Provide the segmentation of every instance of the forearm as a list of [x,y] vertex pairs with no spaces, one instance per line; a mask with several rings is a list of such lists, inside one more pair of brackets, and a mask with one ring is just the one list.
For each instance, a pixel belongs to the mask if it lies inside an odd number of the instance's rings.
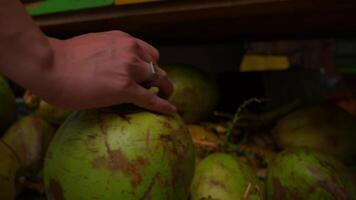
[[39,29],[28,14],[26,12],[19,0],[0,0],[0,25],[0,73],[4,74],[15,81],[20,85],[32,88],[39,82],[33,80],[40,80],[42,73],[46,67],[49,67],[52,61],[52,50],[44,34]]

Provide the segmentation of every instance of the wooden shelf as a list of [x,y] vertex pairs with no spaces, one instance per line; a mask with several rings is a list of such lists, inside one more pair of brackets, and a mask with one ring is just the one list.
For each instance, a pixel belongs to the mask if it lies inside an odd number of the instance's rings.
[[239,40],[249,38],[258,38],[263,39],[267,38],[300,37],[315,37],[348,36],[356,33],[356,1],[351,0],[347,1],[334,1],[286,0],[189,0],[154,2],[138,4],[106,7],[35,17],[38,24],[47,34],[63,38],[84,33],[119,29],[141,37],[162,42],[168,41],[199,40],[217,41]]

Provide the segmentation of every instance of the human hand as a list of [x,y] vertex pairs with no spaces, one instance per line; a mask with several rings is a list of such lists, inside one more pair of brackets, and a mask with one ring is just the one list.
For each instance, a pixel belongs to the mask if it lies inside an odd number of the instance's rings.
[[83,35],[66,40],[60,40],[49,38],[49,41],[54,53],[52,65],[43,70],[43,84],[42,84],[30,90],[49,103],[63,108],[72,109],[85,109],[112,105],[124,103],[132,103],[147,109],[163,113],[168,113],[175,112],[176,108],[166,100],[173,92],[173,84],[168,78],[166,72],[159,68],[159,77],[152,81],[146,86],[159,88],[159,94],[157,95],[150,92],[142,85],[151,75],[151,69],[150,62],[158,63],[159,57],[158,51],[153,47],[145,42],[120,31],[109,31],[111,32],[94,33]]

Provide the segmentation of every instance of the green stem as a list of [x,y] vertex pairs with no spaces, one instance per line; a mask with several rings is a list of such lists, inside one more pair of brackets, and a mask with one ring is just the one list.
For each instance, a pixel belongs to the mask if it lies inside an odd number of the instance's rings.
[[226,142],[230,141],[234,127],[235,127],[237,122],[240,120],[242,115],[241,114],[244,109],[249,105],[256,102],[257,103],[261,103],[266,101],[266,99],[265,99],[252,98],[245,101],[238,107],[237,111],[236,111],[231,124],[225,136],[224,141]]

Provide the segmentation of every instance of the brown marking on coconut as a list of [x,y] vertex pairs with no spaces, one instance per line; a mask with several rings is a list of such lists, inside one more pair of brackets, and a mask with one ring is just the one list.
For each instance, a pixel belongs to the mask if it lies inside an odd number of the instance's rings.
[[150,183],[149,185],[145,191],[143,195],[140,199],[141,200],[151,200],[152,198],[151,194],[152,192],[153,187],[157,179],[157,177],[159,173],[156,173],[154,177],[152,178]]
[[[179,164],[184,160],[184,159],[188,152],[187,144],[185,144],[183,136],[188,136],[187,132],[183,133],[179,131],[172,130],[172,133],[169,135],[165,135],[163,134],[160,136],[160,140],[163,144],[164,149],[165,147],[165,151],[169,152],[168,157],[169,155],[169,163],[171,174],[171,180],[170,184],[173,188],[178,189],[178,186],[183,182],[190,179],[191,177],[186,172],[186,165]],[[174,193],[178,192],[179,191],[175,190]],[[182,135],[182,134],[186,134],[187,135]],[[179,194],[175,194],[173,195],[177,195]]]
[[349,194],[348,193],[345,188],[341,187],[338,186],[338,184],[331,180],[326,180],[328,181],[319,181],[318,184],[323,189],[334,197],[334,199],[343,200],[351,200],[351,195]]
[[173,142],[174,141],[172,136],[171,135],[163,134],[161,135],[160,136],[160,141],[165,142],[163,143]]
[[157,179],[157,181],[160,187],[164,187],[168,186],[167,180],[162,178],[161,174],[158,172],[156,177]]
[[224,170],[226,170],[226,167],[224,163],[222,162],[218,162],[218,164],[217,162],[218,166]]
[[173,117],[168,116],[164,118],[159,117],[158,120],[163,126],[169,129],[172,129],[173,128],[171,124],[169,122]]
[[131,118],[127,115],[119,113],[116,113],[121,119],[128,123],[131,123]]
[[272,199],[285,199],[286,195],[285,194],[285,190],[282,185],[279,179],[275,178],[273,180],[273,184],[274,190],[272,195]]
[[322,178],[322,175],[319,169],[315,166],[311,166],[308,168],[311,173],[318,178]]
[[324,160],[317,158],[316,158],[319,164],[324,168],[328,170],[334,171],[337,170],[334,165]]
[[[174,156],[177,155],[177,151],[175,150],[175,146],[177,145],[174,145],[175,141],[172,135],[167,134],[164,134],[160,135],[159,139],[162,143],[165,150],[166,151],[173,154],[174,155],[169,155],[168,153],[169,158],[170,168],[173,170],[176,166],[176,159],[174,159]],[[174,171],[171,172],[172,174],[174,180],[175,175],[175,173]],[[174,185],[174,181],[173,179],[172,182]]]
[[185,153],[186,147],[185,143],[179,138],[182,137],[177,134],[183,134],[179,132],[179,133],[174,132],[173,134],[161,134],[159,138],[161,142],[162,142],[165,149],[173,154],[179,158],[177,159],[184,157]]
[[144,169],[149,163],[149,161],[140,156],[131,162],[123,152],[120,149],[112,150],[108,142],[107,133],[108,127],[103,121],[99,124],[101,131],[105,137],[105,144],[107,155],[96,157],[92,162],[92,166],[96,168],[102,168],[110,170],[112,173],[119,172],[119,171],[129,176],[130,176],[132,186],[135,188],[141,183],[142,179],[142,173]]
[[62,186],[61,188],[60,182],[59,184],[56,180],[52,179],[51,178],[49,185],[50,196],[55,200],[65,200],[63,193]]
[[179,162],[179,160],[174,161],[173,159],[170,163],[171,170],[172,182],[173,188],[178,188],[176,187],[180,185],[181,182],[186,180],[186,177],[182,176],[185,175],[184,170],[184,166],[183,166],[177,162]]
[[88,134],[88,139],[91,140],[95,140],[97,136],[97,134],[93,133],[92,134]]
[[142,174],[145,167],[149,164],[149,160],[142,158],[144,157],[139,157],[132,161],[129,160],[119,149],[115,150],[110,150],[112,149],[107,148],[107,156],[100,156],[93,160],[92,162],[92,166],[96,168],[102,168],[110,170],[112,173],[121,172],[129,176],[131,180],[132,187],[136,187],[141,183],[142,179]]
[[100,129],[102,134],[107,135],[108,126],[102,119],[99,124]]
[[94,133],[90,133],[92,134],[88,134],[87,139],[86,141],[85,139],[86,148],[89,152],[95,155],[97,155],[98,151],[98,150],[95,146],[96,139],[98,135]]
[[206,179],[208,179],[207,183],[209,184],[211,188],[220,188],[228,192],[228,189],[225,183],[214,179],[208,178]]

